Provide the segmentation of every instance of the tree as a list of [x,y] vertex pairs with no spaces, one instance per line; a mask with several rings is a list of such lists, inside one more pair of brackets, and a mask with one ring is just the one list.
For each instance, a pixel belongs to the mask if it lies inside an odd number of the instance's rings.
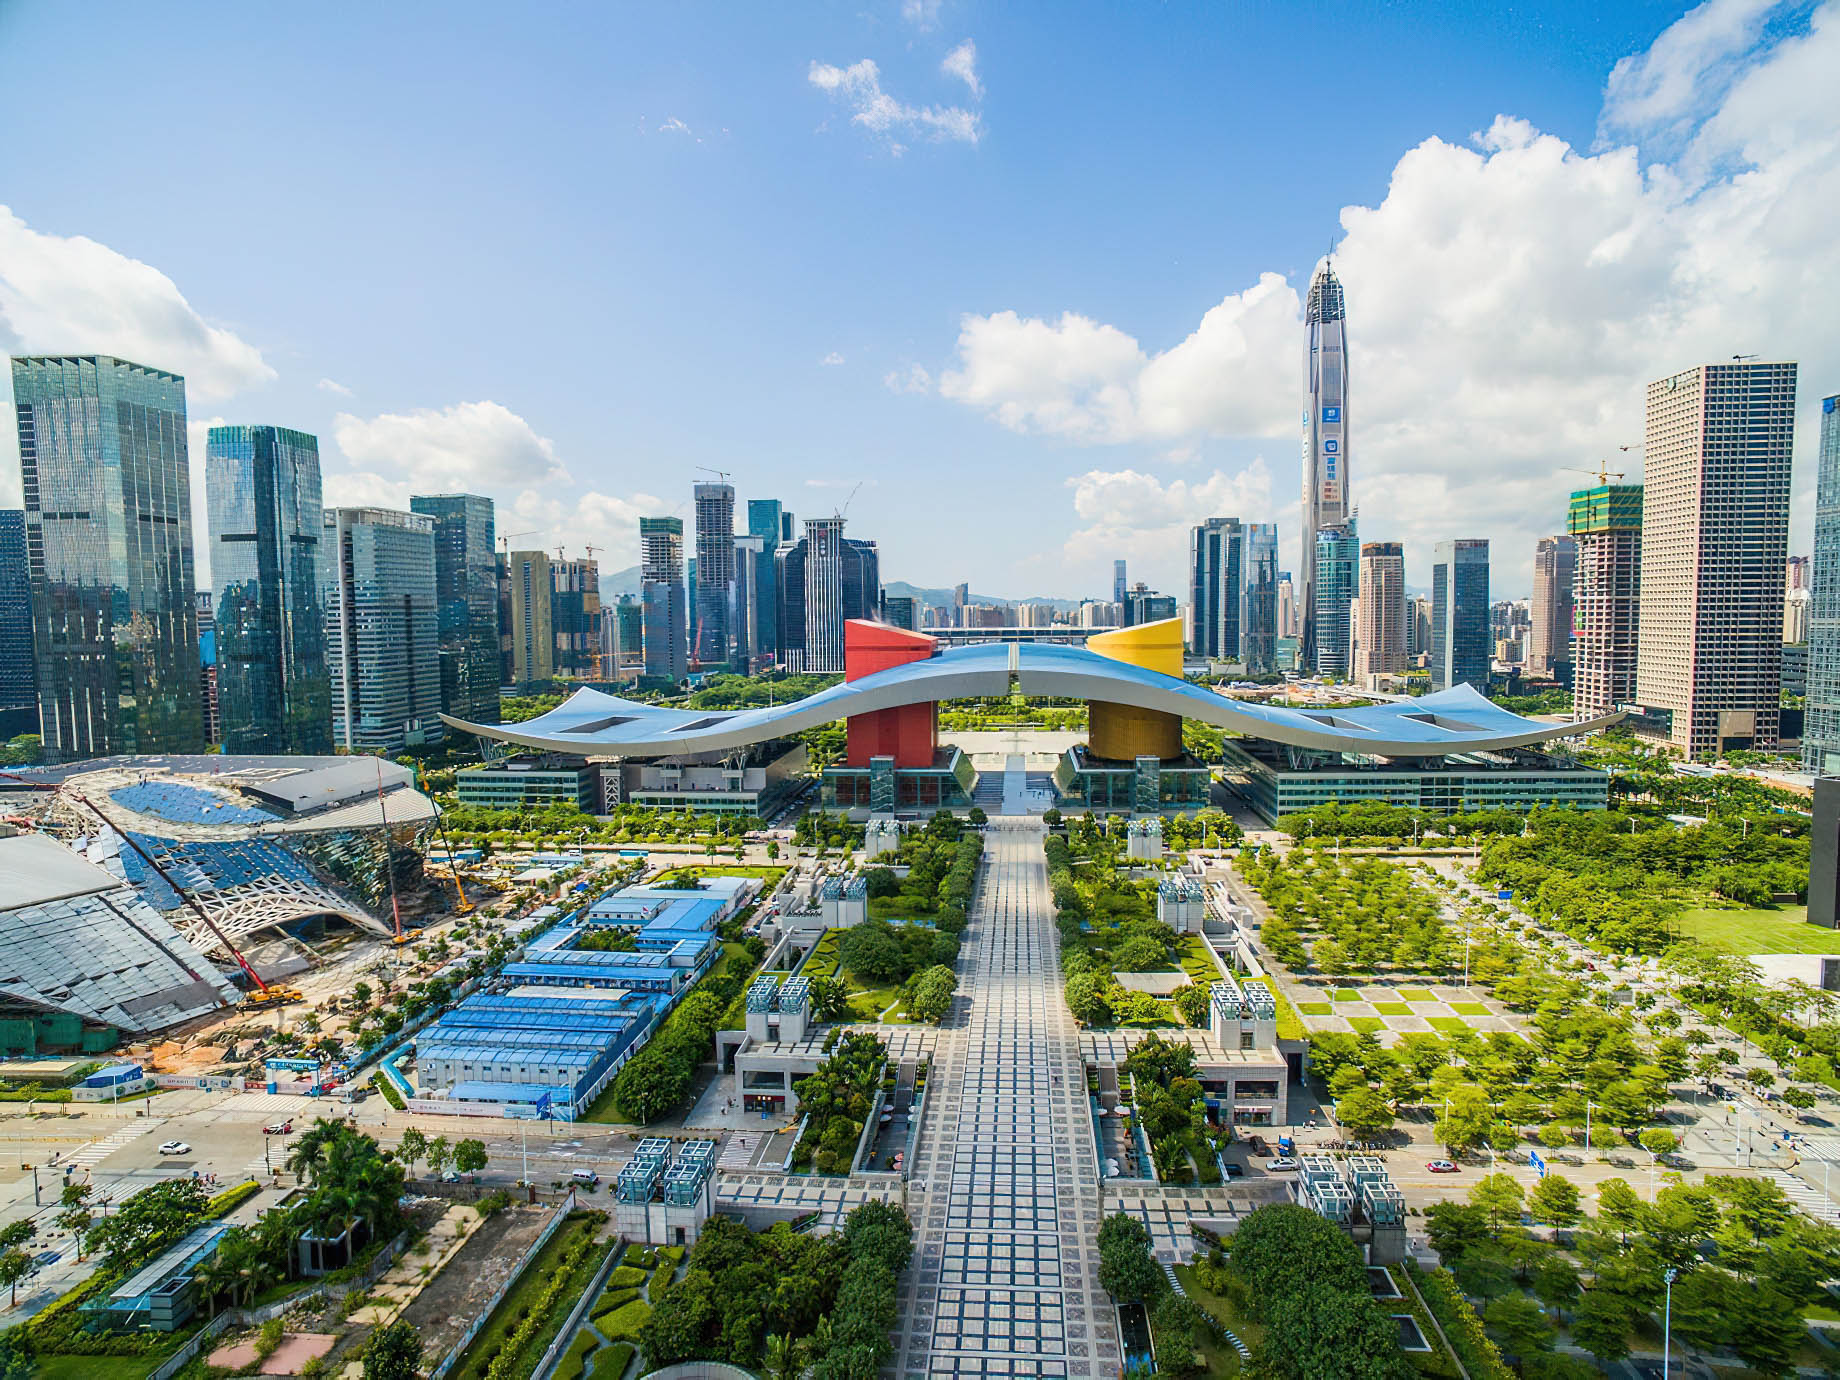
[[32,1258],[28,1253],[15,1247],[0,1254],[0,1285],[7,1285],[11,1291],[11,1306],[17,1306],[17,1285],[27,1277],[32,1267]]
[[1430,1245],[1447,1264],[1489,1241],[1488,1219],[1482,1208],[1446,1200],[1431,1205],[1426,1211],[1427,1237]]
[[1581,1217],[1579,1189],[1571,1181],[1553,1173],[1549,1172],[1534,1184],[1529,1197],[1529,1202],[1533,1215],[1538,1219],[1559,1227],[1567,1227],[1575,1224]]
[[1167,1287],[1166,1280],[1151,1251],[1149,1231],[1139,1219],[1121,1212],[1105,1219],[1098,1233],[1099,1262],[1098,1281],[1120,1303],[1152,1301]]
[[847,1013],[849,990],[847,984],[839,978],[823,975],[810,978],[807,995],[814,1020],[821,1022],[835,1021]]
[[1626,1242],[1627,1234],[1640,1225],[1646,1213],[1646,1206],[1627,1182],[1619,1177],[1603,1180],[1598,1189],[1598,1216],[1607,1224],[1615,1228],[1619,1234],[1619,1241]]
[[79,1260],[83,1255],[83,1238],[94,1219],[87,1204],[91,1190],[88,1184],[73,1181],[64,1183],[60,1196],[60,1210],[54,1219],[54,1224],[77,1239],[79,1246]]
[[453,1165],[457,1172],[464,1174],[472,1174],[484,1170],[488,1163],[488,1157],[483,1141],[475,1138],[467,1138],[459,1141],[455,1146]]
[[453,1157],[453,1149],[446,1136],[438,1136],[428,1141],[425,1152],[430,1176],[438,1178]]
[[1815,1106],[1816,1098],[1812,1091],[1804,1087],[1790,1086],[1784,1088],[1780,1096],[1785,1103],[1798,1110],[1808,1110]]
[[1208,1325],[1197,1305],[1183,1295],[1170,1289],[1156,1304],[1152,1317],[1159,1373],[1180,1377],[1196,1374],[1204,1368],[1205,1361],[1196,1344],[1197,1334]]
[[1533,1292],[1541,1302],[1561,1315],[1579,1299],[1581,1293],[1580,1278],[1577,1268],[1562,1255],[1555,1252],[1547,1256],[1536,1269],[1533,1280]]
[[1198,983],[1190,983],[1175,992],[1173,998],[1175,1008],[1187,1025],[1194,1028],[1205,1028],[1211,1019],[1211,994],[1208,988]]
[[1105,989],[1098,975],[1089,972],[1075,974],[1067,980],[1065,995],[1070,1011],[1081,1024],[1090,1026],[1107,1024],[1111,1018],[1111,1012]]
[[412,1125],[403,1131],[397,1147],[397,1157],[412,1174],[415,1164],[427,1155],[429,1142],[424,1133]]
[[974,805],[968,810],[966,819],[971,826],[980,828],[986,825],[988,821],[987,813],[980,807]]
[[1572,1340],[1608,1367],[1629,1355],[1628,1334],[1634,1320],[1634,1308],[1625,1298],[1600,1287],[1585,1292],[1579,1302],[1570,1327]]
[[935,965],[914,978],[907,1005],[909,1014],[919,1020],[938,1024],[952,1009],[956,980],[953,970],[943,965]]
[[1522,1211],[1524,1195],[1520,1184],[1510,1175],[1498,1172],[1485,1177],[1472,1187],[1469,1194],[1469,1204],[1482,1210],[1488,1221],[1490,1231],[1498,1235],[1505,1224],[1518,1220]]
[[1520,1358],[1550,1350],[1553,1344],[1553,1329],[1544,1312],[1532,1299],[1515,1292],[1490,1300],[1482,1314],[1486,1328],[1507,1354]]
[[1383,1098],[1369,1087],[1358,1087],[1351,1090],[1335,1104],[1335,1117],[1349,1130],[1364,1136],[1386,1131],[1394,1125],[1394,1114]]
[[1255,1371],[1260,1374],[1302,1377],[1334,1375],[1352,1380],[1404,1380],[1416,1373],[1399,1350],[1398,1326],[1382,1312],[1369,1292],[1336,1287],[1325,1281],[1312,1281],[1299,1288],[1266,1297],[1268,1327],[1255,1358]]
[[412,1323],[400,1319],[374,1331],[367,1340],[362,1353],[362,1380],[414,1380],[419,1372],[423,1354],[423,1344],[420,1335]]
[[1656,1156],[1670,1154],[1677,1148],[1678,1140],[1674,1132],[1665,1128],[1647,1128],[1638,1135],[1638,1142],[1643,1149]]
[[797,1380],[806,1365],[807,1347],[797,1339],[784,1334],[769,1334],[765,1340],[764,1355],[765,1367],[770,1380]]

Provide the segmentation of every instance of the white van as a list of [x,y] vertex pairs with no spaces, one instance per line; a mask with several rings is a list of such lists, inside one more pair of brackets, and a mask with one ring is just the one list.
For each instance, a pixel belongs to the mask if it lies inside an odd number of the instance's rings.
[[577,1184],[592,1187],[597,1186],[600,1180],[598,1173],[591,1170],[579,1169],[571,1172],[571,1179]]

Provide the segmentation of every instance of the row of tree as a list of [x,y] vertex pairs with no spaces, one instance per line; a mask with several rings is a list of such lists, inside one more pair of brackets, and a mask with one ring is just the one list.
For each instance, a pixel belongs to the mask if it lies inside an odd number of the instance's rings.
[[746,952],[726,955],[670,1012],[650,1041],[621,1068],[612,1085],[613,1103],[623,1116],[636,1123],[646,1123],[680,1105],[690,1093],[698,1067],[713,1055],[714,1035],[723,1024],[728,1007],[743,990],[754,967]]

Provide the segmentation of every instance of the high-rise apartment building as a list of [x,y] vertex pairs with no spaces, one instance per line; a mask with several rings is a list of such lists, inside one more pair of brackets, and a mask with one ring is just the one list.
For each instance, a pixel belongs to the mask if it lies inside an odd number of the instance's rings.
[[1643,495],[1641,485],[1604,484],[1571,493],[1566,528],[1576,544],[1572,642],[1574,721],[1581,721],[1603,715],[1635,700],[1641,580]]
[[1194,656],[1209,660],[1239,661],[1240,651],[1244,572],[1244,530],[1239,518],[1211,517],[1192,529],[1189,574],[1189,597],[1192,625],[1189,649]]
[[15,356],[12,365],[33,611],[34,656],[44,757],[54,764],[119,753],[197,752],[205,745],[199,678],[192,523],[184,380],[176,374],[107,356]]
[[681,681],[686,673],[688,661],[682,519],[675,517],[640,518],[641,594],[643,609],[644,673],[648,677]]
[[1278,583],[1278,636],[1284,638],[1295,638],[1300,634],[1296,604],[1296,586],[1291,573],[1280,571]]
[[[1344,675],[1348,670],[1347,601],[1353,597],[1353,563],[1358,557],[1348,465],[1347,367],[1344,290],[1326,260],[1313,277],[1306,302],[1305,409],[1303,432],[1302,538],[1303,586],[1299,594],[1301,625],[1300,664],[1324,674]],[[1322,570],[1319,534],[1346,527],[1349,594],[1327,612],[1331,626],[1341,629],[1341,641],[1329,648],[1326,659],[1321,644],[1320,578]]]
[[559,557],[550,562],[550,615],[553,649],[553,674],[578,679],[590,679],[598,676],[602,611],[598,562],[592,559],[570,559]]
[[1354,632],[1351,605],[1358,588],[1360,547],[1357,521],[1352,516],[1344,523],[1318,528],[1315,534],[1313,604],[1307,602],[1300,611],[1308,629],[1314,616],[1315,658],[1313,665],[1305,661],[1304,668],[1322,676],[1347,677],[1353,670],[1351,645]]
[[1491,650],[1489,544],[1485,538],[1438,542],[1434,549],[1430,660],[1431,685],[1434,692],[1465,683],[1486,694],[1488,688]]
[[695,626],[691,642],[697,661],[706,666],[725,666],[732,658],[732,616],[735,549],[734,515],[735,489],[725,482],[700,482],[693,485],[696,528]]
[[33,635],[31,585],[28,570],[25,514],[23,510],[0,510],[0,739],[38,731]]
[[509,684],[524,689],[546,685],[555,675],[555,637],[552,600],[554,575],[551,560],[543,550],[510,551],[506,561],[509,619],[508,626],[510,662]]
[[1782,623],[1797,365],[1789,362],[1735,362],[1694,367],[1649,384],[1645,427],[1640,610],[1636,697],[1646,711],[1640,723],[1695,758],[1713,757],[1731,749],[1773,750],[1778,739]]
[[1362,545],[1358,604],[1359,620],[1356,642],[1360,652],[1357,674],[1364,677],[1398,673],[1404,669],[1406,654],[1406,617],[1403,548],[1399,542],[1373,542]]
[[335,745],[356,752],[389,752],[443,740],[433,520],[423,515],[376,508],[325,508],[321,547],[322,601],[326,613]]
[[[783,544],[776,556],[776,584],[782,643],[788,668],[809,671],[841,671],[843,624],[852,619],[874,618],[880,606],[879,554],[875,542],[844,537],[842,517],[805,519],[805,535],[796,542]],[[954,610],[953,626],[965,626],[966,604]]]
[[631,595],[622,594],[612,603],[602,605],[602,678],[610,680],[631,680],[644,673],[643,605]]
[[894,627],[912,631],[917,631],[916,604],[914,598],[907,596],[887,596],[883,598],[882,611],[884,621]]
[[1251,523],[1246,525],[1240,657],[1249,673],[1268,674],[1276,670],[1276,642],[1280,635],[1279,610],[1278,531],[1276,523]]
[[1407,655],[1409,660],[1429,655],[1431,643],[1431,600],[1426,595],[1410,596],[1407,608]]
[[762,545],[756,556],[755,591],[755,610],[753,616],[754,650],[757,657],[777,662],[781,659],[781,639],[778,625],[775,568],[775,558],[780,545],[793,540],[792,517],[779,500],[748,500],[748,535],[761,539]]
[[272,425],[213,426],[207,433],[206,478],[218,716],[225,753],[329,755],[333,750],[332,713],[321,561],[324,522],[317,437]]
[[497,588],[494,503],[489,497],[464,493],[411,496],[411,511],[433,520],[434,532],[442,704],[444,713],[475,723],[494,723],[499,721],[501,680],[499,607]]
[[1840,775],[1840,395],[1822,399],[1820,423],[1814,539],[1807,637],[1806,711],[1802,744],[1803,769],[1821,776]]
[[1787,558],[1785,576],[1785,587],[1787,592],[1792,593],[1799,590],[1809,590],[1812,585],[1812,558],[1808,556],[1791,556]]
[[1572,633],[1574,622],[1573,594],[1578,552],[1576,540],[1567,534],[1540,538],[1536,544],[1530,614],[1530,633],[1526,646],[1525,656],[1528,669],[1536,674],[1553,676],[1565,684],[1572,678]]

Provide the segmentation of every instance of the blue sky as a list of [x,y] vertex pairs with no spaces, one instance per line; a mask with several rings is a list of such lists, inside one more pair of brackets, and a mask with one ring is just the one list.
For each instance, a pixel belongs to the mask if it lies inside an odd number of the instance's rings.
[[[1418,5],[996,6],[910,0],[867,6],[192,6],[84,8],[0,3],[0,101],[9,129],[0,194],[0,349],[116,352],[187,373],[193,421],[279,422],[319,433],[329,501],[403,501],[410,489],[475,487],[501,501],[500,528],[629,562],[639,513],[684,510],[699,465],[730,471],[742,497],[779,497],[802,514],[851,503],[850,530],[883,543],[885,578],[1068,597],[1101,592],[1116,554],[1157,587],[1178,588],[1185,526],[1215,512],[1279,522],[1294,562],[1299,292],[1332,241],[1350,291],[1352,467],[1365,536],[1403,538],[1416,581],[1438,536],[1493,537],[1498,592],[1524,593],[1533,537],[1562,523],[1565,472],[1640,437],[1640,383],[1698,359],[1754,351],[1804,359],[1803,411],[1840,386],[1831,330],[1807,311],[1809,220],[1833,210],[1797,184],[1823,167],[1839,117],[1793,72],[1830,64],[1840,24],[1806,6],[1719,0],[1690,12],[1679,4]],[[17,494],[10,437],[0,444],[0,501]],[[1747,265],[1742,286],[1709,280],[1720,255]]]

